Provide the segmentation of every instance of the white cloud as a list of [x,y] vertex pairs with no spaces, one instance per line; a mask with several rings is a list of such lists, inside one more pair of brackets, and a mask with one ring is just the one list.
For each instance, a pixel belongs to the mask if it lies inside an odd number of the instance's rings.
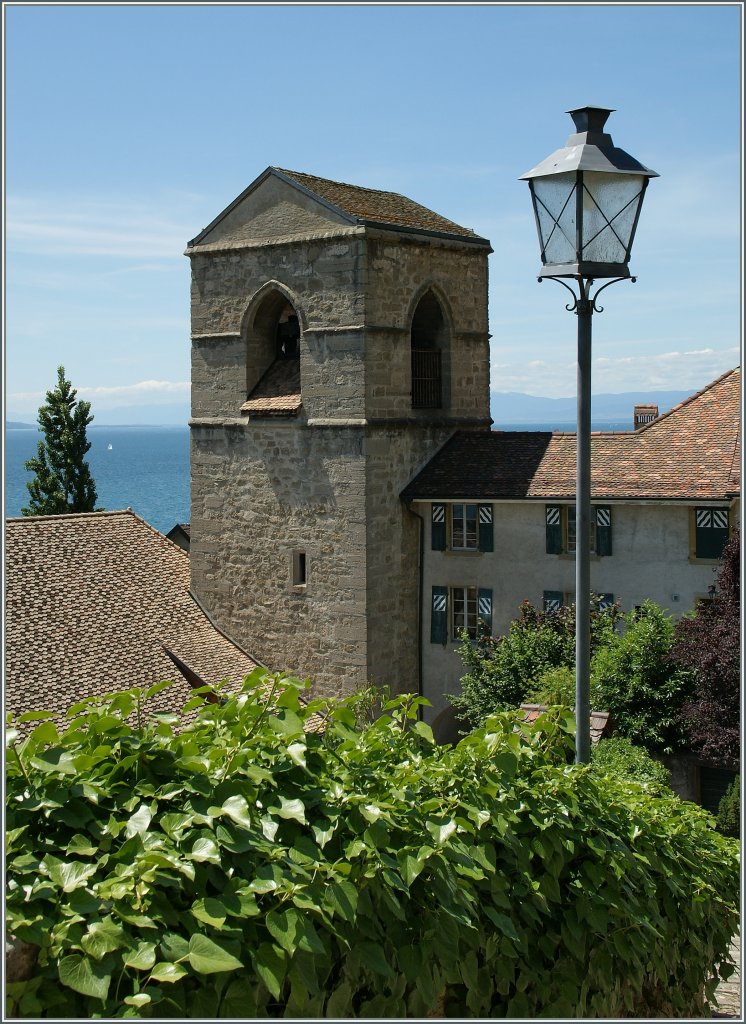
[[115,202],[66,198],[64,204],[49,197],[7,197],[6,226],[8,252],[48,256],[72,255],[116,257],[143,261],[180,259],[188,241],[195,234],[193,226],[194,211],[179,211],[165,218],[157,206],[125,201]]
[[[719,350],[709,348],[687,351],[672,351],[656,354],[651,353],[614,358],[606,357],[594,358],[592,366],[592,390],[596,393],[616,393],[651,390],[686,390],[697,391],[740,363],[740,352],[738,346]],[[549,362],[542,359],[528,362],[505,363],[493,362],[491,375],[492,391],[515,391],[539,397],[567,397],[575,395],[576,383],[576,362]]]
[[[81,386],[76,388],[78,398],[108,407],[124,402],[134,405],[158,401],[163,402],[182,401],[190,395],[190,381],[175,382],[169,381],[147,380],[128,385],[102,386]],[[20,405],[27,402],[42,403],[46,397],[46,392],[17,392],[6,395],[9,404]]]

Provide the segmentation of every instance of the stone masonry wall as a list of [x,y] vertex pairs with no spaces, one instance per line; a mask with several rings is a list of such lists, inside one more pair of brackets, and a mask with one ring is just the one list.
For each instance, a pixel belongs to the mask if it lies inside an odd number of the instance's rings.
[[[267,666],[313,678],[315,692],[341,696],[370,682],[389,683],[394,690],[416,690],[418,677],[418,524],[399,499],[400,491],[456,427],[486,427],[489,416],[486,247],[333,224],[317,232],[316,210],[303,198],[301,219],[293,221],[293,196],[253,197],[251,209],[239,206],[192,250],[192,457],[191,563],[193,588],[219,626]],[[241,419],[240,408],[247,396],[247,345],[252,344],[253,319],[272,290],[291,301],[299,317],[302,408],[298,417]],[[411,410],[410,328],[416,303],[430,287],[442,304],[450,335],[451,397],[443,410]],[[307,584],[293,585],[293,554],[306,552]]]
[[[316,693],[339,695],[357,689],[366,682],[365,476],[361,430],[301,430],[285,424],[253,423],[225,429],[195,428],[192,433],[192,585],[220,626],[270,668],[313,678]],[[307,586],[293,586],[293,553],[300,550],[307,554]]]
[[437,414],[432,410],[411,410],[410,328],[417,303],[428,288],[432,289],[443,309],[450,337],[450,358],[445,361],[450,369],[450,386],[444,394],[444,408],[439,415],[489,418],[489,356],[487,312],[487,257],[483,247],[437,239],[410,238],[381,233],[368,240],[368,286],[366,290],[366,344],[367,416],[372,419],[404,416],[415,421],[430,420]]
[[269,282],[277,282],[294,305],[302,326],[300,353],[304,409],[309,417],[327,415],[329,401],[338,416],[363,416],[365,370],[360,332],[363,325],[363,242],[358,236],[343,236],[304,242],[286,241],[283,245],[251,244],[247,248],[199,252],[192,255],[192,416],[236,417],[247,396],[246,365],[247,321],[257,310]]

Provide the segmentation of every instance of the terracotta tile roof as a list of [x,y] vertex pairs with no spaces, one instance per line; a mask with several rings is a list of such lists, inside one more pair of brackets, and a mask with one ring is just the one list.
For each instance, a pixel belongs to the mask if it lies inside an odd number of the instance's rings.
[[447,219],[400,194],[366,188],[334,181],[308,174],[277,168],[271,168],[300,185],[305,189],[353,217],[359,222],[417,229],[458,236],[476,241],[486,242],[470,229],[465,228]]
[[295,415],[301,406],[300,359],[277,359],[257,384],[247,400],[241,407],[241,414],[258,414],[270,416]]
[[[649,424],[633,432],[592,434],[592,497],[612,499],[726,500],[740,491],[740,368],[736,368]],[[402,498],[441,498],[568,499],[574,497],[576,482],[576,437],[575,433],[511,432],[492,431],[483,433],[457,432],[402,492]]]
[[31,709],[50,709],[60,713],[82,697],[169,679],[175,684],[152,699],[154,710],[180,710],[192,690],[163,651],[164,644],[209,685],[228,679],[237,685],[257,664],[214,627],[190,594],[189,555],[130,511],[11,519],[6,521],[6,612],[5,687],[6,710],[17,714]]

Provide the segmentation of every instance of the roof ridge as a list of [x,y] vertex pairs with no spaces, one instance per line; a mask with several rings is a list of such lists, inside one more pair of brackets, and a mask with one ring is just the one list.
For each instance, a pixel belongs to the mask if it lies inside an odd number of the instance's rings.
[[339,185],[359,191],[370,192],[381,195],[394,196],[422,207],[422,204],[418,203],[402,193],[394,192],[390,190],[377,189],[366,186],[357,185],[336,179],[331,179],[321,175],[312,174],[308,172],[295,171],[273,165],[272,169],[291,177],[296,177],[311,178],[331,184],[335,185]]
[[674,413],[676,413],[704,395],[731,375],[740,371],[740,364],[735,367],[725,372],[701,389],[680,402],[669,410],[650,422],[642,426],[633,432],[635,436],[640,436],[666,419]]
[[101,510],[92,512],[70,513],[64,513],[53,515],[10,517],[6,518],[6,525],[17,525],[24,524],[29,525],[62,521],[79,521],[83,519],[98,520],[110,517],[125,516],[135,520],[154,534],[169,547],[179,552],[185,557],[189,557],[186,551],[167,537],[160,531],[131,508],[131,507],[117,510]]
[[86,517],[100,517],[122,515],[130,514],[136,518],[141,519],[133,510],[130,506],[123,509],[111,510],[98,510],[91,512],[64,513],[56,514],[6,517],[6,523],[32,523],[41,521],[79,519]]

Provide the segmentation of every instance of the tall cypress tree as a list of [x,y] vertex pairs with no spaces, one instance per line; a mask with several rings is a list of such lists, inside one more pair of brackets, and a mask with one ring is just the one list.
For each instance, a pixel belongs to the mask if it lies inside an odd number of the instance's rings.
[[64,367],[59,366],[57,388],[47,392],[45,404],[39,408],[38,421],[46,439],[38,444],[37,456],[25,462],[25,468],[35,474],[34,478],[26,483],[31,497],[28,506],[22,509],[23,516],[55,515],[73,512],[90,512],[95,510],[97,491],[85,456],[91,446],[86,431],[93,418],[90,414],[90,403],[76,400],[77,393],[65,377]]

